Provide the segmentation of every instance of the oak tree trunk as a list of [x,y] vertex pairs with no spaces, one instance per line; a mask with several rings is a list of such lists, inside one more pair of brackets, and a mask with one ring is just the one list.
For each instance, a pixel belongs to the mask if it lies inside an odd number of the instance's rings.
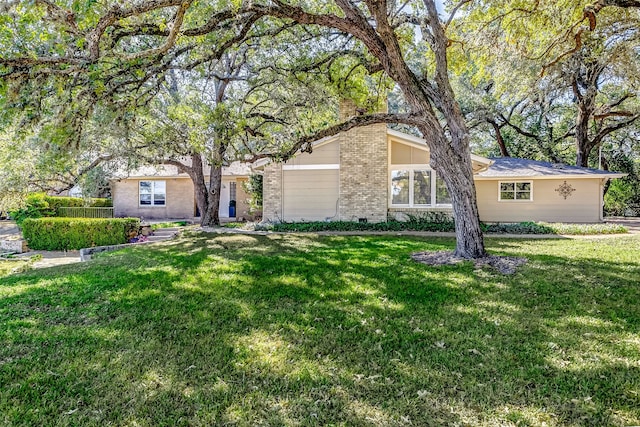
[[443,178],[452,201],[456,238],[456,244],[455,255],[463,258],[474,259],[486,256],[482,231],[481,230],[470,154],[457,154],[447,145],[443,151],[441,146],[434,144],[431,150],[431,163],[439,177]]
[[220,204],[220,198],[222,186],[222,165],[211,165],[208,194],[208,205],[206,211],[202,211],[201,225],[206,226],[219,226],[220,224],[219,210]]
[[593,112],[593,107],[588,104],[581,103],[578,107],[578,113],[576,119],[576,129],[575,133],[576,137],[576,147],[577,151],[576,158],[576,166],[588,167],[588,162],[589,156],[593,148],[593,144],[589,138],[589,120]]
[[202,156],[196,153],[192,157],[192,164],[188,171],[194,185],[196,202],[201,218],[200,224],[203,226],[216,226],[220,225],[219,216],[219,207],[222,177],[222,167],[220,166],[211,168],[209,180],[209,187],[207,187],[204,174],[204,166]]

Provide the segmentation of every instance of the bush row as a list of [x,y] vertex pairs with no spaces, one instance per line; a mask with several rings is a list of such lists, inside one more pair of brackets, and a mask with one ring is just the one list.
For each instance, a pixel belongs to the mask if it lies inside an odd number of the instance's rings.
[[43,193],[32,193],[27,196],[24,208],[10,212],[10,216],[20,225],[25,219],[30,218],[52,217],[57,216],[58,207],[112,207],[112,202],[110,199],[100,198],[85,199],[81,198],[55,196],[49,196]]
[[50,196],[45,196],[45,200],[49,205],[49,207],[55,210],[60,207],[112,207],[112,200],[105,198],[90,198],[88,199],[72,197]]
[[[416,220],[403,222],[392,220],[387,222],[373,223],[365,223],[345,221],[325,222],[318,222],[278,223],[256,226],[256,230],[266,230],[280,232],[308,232],[331,231],[428,231],[451,232],[455,231],[454,223],[450,221],[433,222]],[[628,233],[624,226],[613,224],[574,224],[531,222],[516,223],[480,224],[484,233],[513,234],[553,234],[576,235],[614,234]]]
[[130,235],[136,233],[140,225],[140,220],[136,218],[111,218],[107,219],[81,218],[27,218],[22,223],[22,233],[29,247],[36,250],[75,250],[89,247],[122,244],[127,242]]

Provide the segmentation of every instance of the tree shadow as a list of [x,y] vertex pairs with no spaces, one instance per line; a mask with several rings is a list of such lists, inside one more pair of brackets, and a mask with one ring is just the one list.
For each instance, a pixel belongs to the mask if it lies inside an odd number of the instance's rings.
[[[7,278],[0,288],[0,386],[3,390],[0,406],[8,423],[92,424],[133,423],[160,425],[200,424],[279,425],[407,425],[500,424],[537,425],[541,424],[614,425],[637,420],[639,372],[637,363],[638,315],[632,298],[639,296],[627,279],[634,263],[602,261],[595,257],[568,260],[546,254],[530,256],[531,263],[509,278],[487,270],[477,270],[470,264],[432,268],[410,261],[410,252],[453,248],[453,240],[385,237],[249,236],[204,235],[150,248],[136,248],[102,257],[78,267],[60,267],[48,277],[36,272]],[[517,255],[523,247],[499,242],[491,247],[505,255]],[[591,286],[578,285],[575,280],[589,264]]]

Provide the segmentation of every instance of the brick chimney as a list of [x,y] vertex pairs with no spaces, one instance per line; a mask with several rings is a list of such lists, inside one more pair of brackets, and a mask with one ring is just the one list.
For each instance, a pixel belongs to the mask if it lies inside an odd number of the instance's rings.
[[339,102],[339,122],[343,122],[347,120],[352,117],[356,116],[359,113],[356,111],[357,107],[353,100],[349,99],[342,98]]
[[[387,124],[380,123],[357,128],[341,133],[339,137],[340,149],[340,184],[339,219],[347,221],[357,221],[365,218],[370,222],[378,222],[387,220],[388,189]],[[353,100],[341,99],[339,105],[339,119],[342,123],[350,118],[360,114]]]
[[[350,99],[342,98],[339,102],[339,122],[343,122],[346,121],[352,117],[362,114],[363,110],[358,107],[357,106],[354,101]],[[378,109],[378,112],[382,113],[382,112],[386,113],[388,110],[386,99],[382,107]]]

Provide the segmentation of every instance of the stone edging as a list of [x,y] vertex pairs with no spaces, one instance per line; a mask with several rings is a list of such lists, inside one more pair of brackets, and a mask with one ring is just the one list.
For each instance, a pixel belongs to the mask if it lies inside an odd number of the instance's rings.
[[80,261],[87,261],[91,259],[94,254],[98,253],[114,251],[132,246],[133,245],[140,245],[144,244],[155,243],[147,241],[148,242],[130,243],[116,245],[98,246],[96,247],[84,248],[80,250]]

